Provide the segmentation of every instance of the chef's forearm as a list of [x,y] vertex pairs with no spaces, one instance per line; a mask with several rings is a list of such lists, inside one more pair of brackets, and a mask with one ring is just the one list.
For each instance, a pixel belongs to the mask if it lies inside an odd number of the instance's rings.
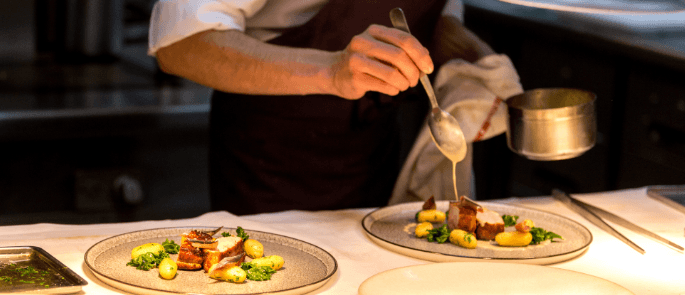
[[335,53],[317,50],[292,48],[267,44],[234,30],[224,31],[210,30],[193,35],[157,51],[157,59],[162,71],[182,77],[217,90],[233,93],[274,95],[303,94],[335,94],[331,85],[330,69],[337,58]]
[[470,62],[474,62],[485,56],[496,53],[490,46],[462,24],[459,19],[452,16],[442,16],[439,20],[436,29],[433,44],[431,50],[431,55],[434,61],[438,64],[442,64],[454,58],[460,58]]

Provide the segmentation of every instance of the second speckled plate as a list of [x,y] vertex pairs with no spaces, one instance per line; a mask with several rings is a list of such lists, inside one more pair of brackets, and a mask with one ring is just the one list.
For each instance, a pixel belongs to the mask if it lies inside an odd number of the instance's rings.
[[[477,249],[466,249],[447,242],[443,244],[429,242],[425,239],[416,238],[414,234],[415,223],[415,214],[422,209],[422,202],[413,202],[380,208],[370,213],[363,218],[362,225],[366,233],[374,242],[387,249],[404,255],[426,260],[440,262],[463,261],[493,261],[544,265],[564,261],[582,254],[589,246],[592,241],[592,234],[586,227],[570,219],[551,213],[527,208],[487,202],[478,202],[483,206],[502,215],[519,215],[519,220],[530,219],[534,222],[536,226],[560,235],[565,239],[557,242],[524,247],[501,247],[492,242],[479,240]],[[449,201],[438,201],[437,210],[446,211],[449,205]]]
[[[161,243],[168,239],[180,243],[180,235],[193,229],[204,230],[214,229],[219,226],[164,228],[138,231],[111,237],[97,243],[85,253],[84,260],[89,269],[102,281],[118,289],[133,293],[144,294],[268,294],[290,295],[308,293],[324,285],[337,272],[337,262],[332,255],[317,246],[289,237],[263,232],[245,229],[250,238],[260,241],[264,246],[265,255],[278,255],[283,257],[285,261],[284,267],[272,276],[270,281],[248,281],[238,284],[211,279],[203,270],[193,271],[179,270],[175,278],[171,280],[161,279],[156,268],[145,272],[125,264],[130,261],[131,250],[137,246],[152,242]],[[236,233],[236,228],[224,228],[222,232]]]

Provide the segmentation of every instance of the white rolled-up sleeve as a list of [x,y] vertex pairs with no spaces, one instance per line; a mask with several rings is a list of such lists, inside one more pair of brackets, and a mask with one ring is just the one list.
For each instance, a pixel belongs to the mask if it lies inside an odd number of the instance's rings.
[[159,49],[172,44],[196,33],[211,29],[220,30],[228,30],[233,29],[245,32],[246,26],[246,19],[252,16],[266,4],[267,0],[159,0],[154,5],[150,22],[149,35],[148,54],[154,57]]

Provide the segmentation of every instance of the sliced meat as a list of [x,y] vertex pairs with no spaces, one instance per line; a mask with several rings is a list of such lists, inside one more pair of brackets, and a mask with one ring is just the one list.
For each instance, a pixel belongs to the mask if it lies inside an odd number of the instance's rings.
[[482,240],[494,240],[496,235],[501,232],[504,232],[504,222],[501,216],[497,212],[484,208],[483,208],[482,212],[477,212],[476,217],[477,222],[476,235],[477,239]]
[[190,270],[196,270],[201,269],[204,260],[204,256],[202,250],[198,248],[194,247],[188,243],[183,243],[182,241],[176,263],[177,263],[179,269]]
[[227,257],[235,257],[242,254],[244,256],[243,240],[239,237],[233,236],[225,237],[217,238],[217,244],[216,248],[210,249],[202,249],[204,256],[204,260],[203,267],[206,272],[208,272],[212,266],[218,263]]
[[177,263],[179,269],[190,270],[195,270],[202,269],[204,260],[204,254],[200,248],[193,245],[193,243],[189,240],[208,241],[214,240],[214,238],[204,233],[193,230],[187,233],[182,234],[179,252],[176,263]]
[[463,230],[470,233],[475,233],[477,226],[477,217],[476,219],[477,209],[470,206],[462,205],[462,203],[454,201],[449,203],[448,218],[447,223],[450,230],[459,229]]

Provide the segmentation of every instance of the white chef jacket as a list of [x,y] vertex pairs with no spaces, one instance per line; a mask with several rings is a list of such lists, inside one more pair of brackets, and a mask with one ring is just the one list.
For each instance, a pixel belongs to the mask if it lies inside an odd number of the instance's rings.
[[[212,29],[219,30],[239,30],[253,37],[263,41],[269,40],[280,35],[276,29],[282,29],[302,25],[315,16],[329,0],[161,0],[155,3],[152,13],[149,34],[149,41],[148,54],[154,56],[158,50],[193,34]],[[463,19],[463,4],[461,0],[448,0],[441,14],[454,16],[461,20]]]

